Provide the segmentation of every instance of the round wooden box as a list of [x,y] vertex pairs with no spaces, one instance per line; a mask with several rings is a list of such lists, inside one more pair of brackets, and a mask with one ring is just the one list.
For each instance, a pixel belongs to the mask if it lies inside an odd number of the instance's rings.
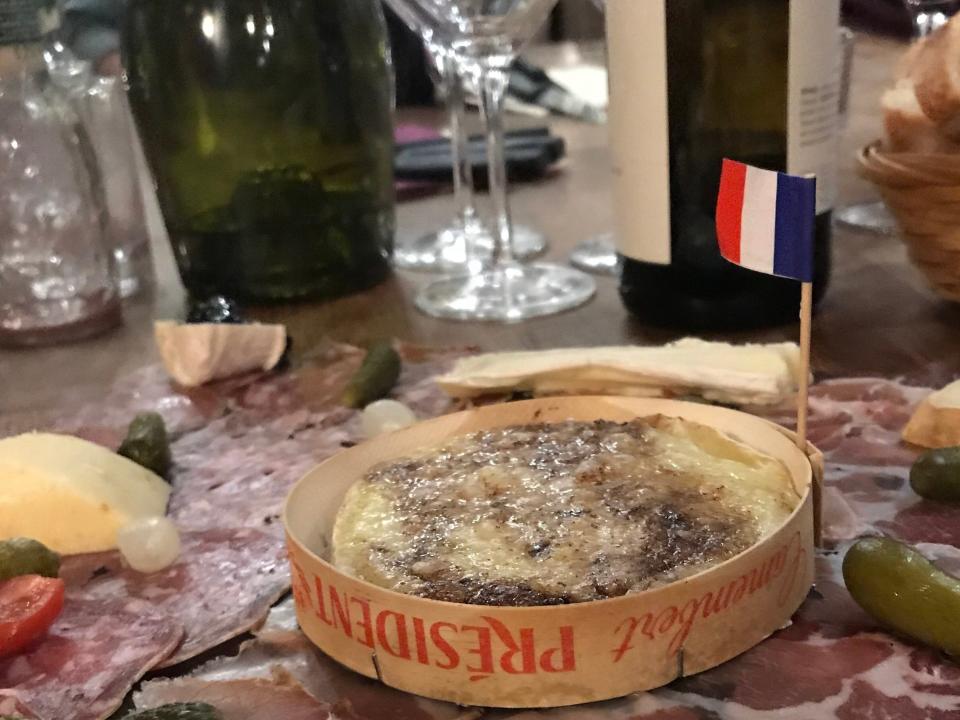
[[[717,665],[749,649],[786,624],[806,596],[813,579],[815,482],[820,469],[816,451],[801,452],[788,431],[760,418],[724,408],[668,400],[570,396],[496,405],[432,419],[343,451],[309,472],[290,493],[284,514],[298,620],[303,631],[323,652],[355,671],[407,692],[466,705],[505,707],[551,707],[596,701],[651,689]],[[341,573],[327,561],[334,518],[348,488],[372,466],[477,430],[520,423],[603,419],[622,421],[660,413],[713,426],[784,462],[802,500],[778,530],[730,560],[682,580],[644,592],[596,602],[532,608],[478,606],[434,601],[389,591]]]

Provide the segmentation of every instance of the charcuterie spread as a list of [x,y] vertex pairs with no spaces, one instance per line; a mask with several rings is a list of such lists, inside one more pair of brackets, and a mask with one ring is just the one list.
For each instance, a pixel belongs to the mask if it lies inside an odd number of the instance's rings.
[[[335,402],[364,357],[361,349],[333,345],[297,371],[270,375],[248,375],[188,391],[171,384],[161,367],[149,367],[119,381],[100,407],[86,406],[49,420],[31,418],[20,426],[11,418],[5,441],[16,452],[0,453],[0,474],[13,485],[11,472],[30,473],[65,498],[66,507],[94,508],[99,501],[105,518],[120,517],[128,523],[136,513],[163,513],[169,495],[168,516],[179,528],[178,551],[170,565],[153,572],[139,572],[116,546],[119,520],[111,525],[73,518],[74,535],[45,537],[64,554],[59,572],[66,589],[62,613],[21,653],[0,658],[0,713],[40,720],[95,720],[111,716],[140,677],[151,670],[180,664],[258,626],[290,586],[279,513],[288,489],[313,464],[361,439],[359,414]],[[120,447],[129,419],[144,409],[159,411],[166,421],[172,458],[170,484],[110,450]],[[450,403],[430,380],[453,354],[413,351],[394,393],[420,412]],[[5,506],[15,535],[31,529],[12,498]],[[33,430],[56,430],[56,435],[14,433]],[[44,452],[63,447],[73,456]],[[131,496],[144,498],[131,506]]]
[[[63,607],[46,630],[20,652],[0,658],[0,714],[39,720],[96,720],[109,717],[144,675],[134,699],[140,709],[173,703],[210,703],[225,719],[276,717],[277,708],[288,709],[285,718],[419,718],[512,717],[514,712],[474,710],[412,696],[347,671],[310,644],[291,621],[288,600],[260,627],[289,586],[279,514],[288,489],[312,465],[363,440],[362,414],[341,404],[342,393],[363,359],[363,351],[337,345],[296,370],[237,378],[187,391],[171,385],[159,368],[147,368],[119,381],[98,410],[87,406],[44,422],[31,417],[29,428],[8,424],[7,434],[34,429],[83,437],[116,449],[133,414],[149,409],[163,414],[171,441],[170,498],[167,514],[179,531],[177,558],[164,569],[143,573],[130,566],[122,549],[63,555],[58,574],[64,586]],[[900,635],[891,635],[856,604],[845,588],[840,565],[847,546],[860,536],[882,533],[911,544],[946,571],[960,570],[960,508],[915,495],[907,479],[917,452],[899,438],[914,409],[931,391],[886,380],[856,379],[822,382],[812,390],[810,438],[826,455],[823,519],[824,549],[818,552],[816,586],[789,625],[749,651],[707,672],[677,679],[665,688],[579,708],[531,711],[528,717],[627,717],[652,720],[721,717],[745,720],[772,710],[787,718],[823,717],[856,718],[865,705],[891,717],[948,719],[959,712],[960,670],[934,650]],[[459,353],[405,350],[399,383],[390,393],[424,419],[455,407],[433,381]],[[179,664],[249,631],[256,633],[237,655],[194,665]],[[744,408],[789,425],[791,407],[786,405]],[[587,593],[610,592],[598,571]],[[525,558],[537,543],[517,528]],[[165,678],[150,674],[166,666]],[[772,664],[786,671],[767,673]]]

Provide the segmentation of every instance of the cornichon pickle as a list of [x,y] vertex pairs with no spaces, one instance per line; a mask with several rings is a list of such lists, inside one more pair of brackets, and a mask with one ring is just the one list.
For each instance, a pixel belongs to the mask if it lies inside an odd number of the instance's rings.
[[347,407],[361,408],[387,395],[397,382],[401,369],[401,361],[399,355],[388,342],[374,344],[368,351],[361,366],[350,380],[342,399]]
[[843,577],[849,591],[859,605],[881,623],[904,634],[960,657],[960,580],[942,571],[915,550],[899,542],[886,538],[866,538],[858,541],[848,550],[843,562]]
[[910,484],[914,491],[923,497],[938,501],[953,502],[960,502],[960,447],[950,447],[926,451],[915,461],[910,471]]
[[222,720],[223,716],[214,706],[200,702],[190,702],[188,703],[175,703],[159,706],[155,708],[133,712],[125,716],[124,720]]
[[28,538],[14,538],[0,541],[0,581],[23,575],[41,575],[47,577],[54,578],[58,576],[60,564],[60,559],[59,555],[38,541]]
[[137,415],[130,424],[126,436],[117,453],[148,469],[161,476],[165,476],[171,466],[171,456],[169,442],[163,418],[156,412],[146,412]]

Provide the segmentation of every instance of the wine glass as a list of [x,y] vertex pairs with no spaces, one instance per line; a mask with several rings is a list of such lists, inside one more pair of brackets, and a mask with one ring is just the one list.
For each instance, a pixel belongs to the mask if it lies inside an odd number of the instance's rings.
[[587,238],[576,245],[570,254],[569,259],[572,265],[584,271],[600,275],[619,275],[621,267],[621,259],[616,250],[614,233],[610,232],[605,232]]
[[[572,251],[569,258],[570,262],[573,266],[590,273],[608,275],[618,275],[621,267],[621,260],[616,250],[613,232],[608,232],[591,237],[579,243]],[[605,12],[605,0],[590,0],[601,12]]]
[[503,104],[508,82],[509,66],[524,43],[529,40],[546,19],[557,0],[404,0],[426,14],[438,36],[446,38],[461,70],[478,89],[486,133],[490,192],[495,218],[493,255],[480,272],[445,278],[428,284],[416,297],[417,307],[427,314],[444,318],[514,322],[534,317],[552,314],[578,306],[591,298],[595,291],[595,283],[590,276],[572,268],[540,262],[525,265],[518,262],[514,252],[514,236],[509,207],[504,148]]
[[[475,207],[473,175],[468,149],[463,82],[458,65],[453,55],[422,10],[406,0],[386,0],[403,23],[421,38],[435,70],[439,93],[444,100],[448,111],[453,169],[453,195],[456,212],[450,224],[438,230],[410,239],[398,239],[394,251],[393,262],[399,268],[436,272],[449,272],[463,269],[476,256],[492,253],[494,242],[492,236],[483,223]],[[517,227],[515,242],[517,256],[522,258],[533,257],[543,253],[547,244],[543,235],[527,227]]]
[[947,22],[957,9],[957,0],[904,0],[912,20],[912,32],[914,39],[922,38],[932,33]]
[[[893,235],[897,228],[896,221],[882,201],[872,201],[848,206],[838,210],[835,217],[838,224],[853,229],[881,235]],[[957,0],[903,0],[911,15],[913,39],[917,40],[930,34],[947,22],[957,8]]]

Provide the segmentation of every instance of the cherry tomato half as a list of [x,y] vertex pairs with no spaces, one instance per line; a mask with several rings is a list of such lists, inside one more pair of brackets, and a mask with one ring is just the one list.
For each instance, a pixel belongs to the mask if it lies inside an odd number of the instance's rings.
[[60,613],[63,607],[65,590],[63,580],[35,575],[24,575],[0,582],[0,656],[12,654],[22,649],[32,640],[46,632]]

